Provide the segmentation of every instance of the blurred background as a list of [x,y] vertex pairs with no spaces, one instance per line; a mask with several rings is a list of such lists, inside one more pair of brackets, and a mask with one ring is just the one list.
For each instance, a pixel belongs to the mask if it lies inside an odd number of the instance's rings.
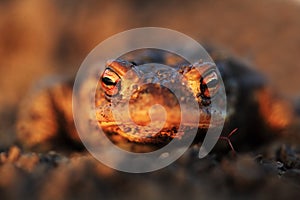
[[[213,156],[200,160],[195,156],[197,152],[191,148],[190,153],[193,159],[184,158],[162,170],[152,173],[136,175],[117,172],[102,165],[91,157],[79,154],[69,158],[59,156],[53,152],[43,155],[31,153],[20,156],[20,148],[11,147],[8,154],[2,153],[14,143],[16,114],[18,109],[22,109],[20,102],[25,98],[32,87],[36,86],[38,81],[55,74],[70,77],[74,77],[83,60],[92,49],[102,41],[115,34],[133,28],[150,26],[170,28],[181,32],[204,44],[209,44],[225,50],[249,62],[266,76],[276,91],[288,97],[300,97],[300,61],[300,0],[197,0],[172,0],[166,1],[118,0],[114,1],[88,0],[84,1],[76,0],[0,0],[0,161],[7,160],[5,164],[0,163],[0,199],[11,197],[15,199],[59,199],[85,199],[89,197],[105,197],[129,199],[163,199],[169,195],[174,200],[184,195],[187,199],[203,197],[209,198],[213,196],[222,197],[249,198],[253,196],[264,197],[295,199],[299,197],[300,173],[299,154],[284,145],[278,144],[279,149],[271,147],[269,160],[264,160],[259,156],[239,155],[235,161],[229,156],[217,164]],[[287,166],[292,169],[284,172],[284,176],[278,176],[285,169],[281,166]]]
[[100,42],[116,33],[137,27],[152,26],[169,28],[179,31],[192,37],[201,43],[210,44],[227,50],[251,63],[267,76],[276,90],[285,95],[296,97],[299,93],[299,82],[300,64],[299,60],[300,46],[300,2],[293,0],[247,0],[241,1],[237,0],[215,1],[209,0],[187,1],[163,1],[154,0],[150,1],[130,0],[105,1],[93,0],[84,1],[74,0],[54,0],[50,1],[30,0],[23,1],[15,0],[0,0],[0,122],[0,147],[6,147],[13,141],[15,117],[20,102],[25,96],[29,89],[39,80],[51,74],[60,74],[73,77],[87,54]]

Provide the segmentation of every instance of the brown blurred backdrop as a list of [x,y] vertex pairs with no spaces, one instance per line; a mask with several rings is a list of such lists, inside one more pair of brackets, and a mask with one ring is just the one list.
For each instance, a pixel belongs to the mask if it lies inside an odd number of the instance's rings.
[[50,74],[56,73],[74,76],[85,56],[99,43],[113,34],[133,28],[147,26],[156,26],[174,29],[190,36],[202,43],[212,44],[228,50],[252,63],[267,76],[278,91],[284,94],[294,96],[300,91],[299,83],[300,65],[299,59],[300,51],[300,4],[294,1],[274,0],[237,0],[215,1],[210,0],[188,1],[143,1],[139,0],[125,1],[121,0],[115,1],[106,1],[90,0],[86,1],[72,0],[54,0],[50,1],[30,0],[23,1],[19,0],[0,0],[0,118],[0,147],[8,145],[13,139],[5,136],[14,134],[13,125],[18,104],[26,94],[29,88],[38,80]]

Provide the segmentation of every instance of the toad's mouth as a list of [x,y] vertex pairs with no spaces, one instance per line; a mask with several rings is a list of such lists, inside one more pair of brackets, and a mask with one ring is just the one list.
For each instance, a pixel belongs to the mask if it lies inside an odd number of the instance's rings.
[[202,124],[198,127],[192,126],[188,124],[183,125],[182,124],[180,128],[175,126],[167,127],[162,128],[159,132],[155,132],[150,129],[146,127],[148,126],[142,127],[132,126],[128,124],[117,124],[112,122],[110,123],[99,123],[99,126],[103,129],[105,133],[109,135],[113,134],[117,134],[129,140],[129,141],[141,143],[166,143],[175,138],[178,139],[182,139],[183,136],[190,136],[189,132],[192,131],[197,131],[197,129],[206,131],[209,127],[210,125],[206,123],[207,124]]
[[178,138],[180,139],[184,136],[189,135],[189,131],[205,130],[205,132],[210,128],[221,126],[224,119],[221,115],[212,116],[211,114],[207,113],[201,113],[198,122],[196,123],[187,119],[181,121],[180,119],[172,118],[167,118],[162,127],[160,122],[153,122],[150,127],[149,124],[138,123],[138,124],[131,122],[124,121],[120,122],[113,120],[103,120],[105,119],[100,120],[98,119],[98,126],[107,134],[118,134],[124,137],[130,141],[136,142],[149,143],[163,143],[170,140],[174,138]]

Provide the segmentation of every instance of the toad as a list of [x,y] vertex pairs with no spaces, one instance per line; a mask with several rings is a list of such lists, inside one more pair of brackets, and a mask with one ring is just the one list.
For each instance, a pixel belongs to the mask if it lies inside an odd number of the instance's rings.
[[[96,90],[94,103],[97,110],[95,119],[91,119],[100,127],[115,144],[122,146],[130,144],[130,149],[142,149],[148,145],[159,147],[166,144],[173,139],[178,139],[192,128],[198,129],[198,133],[195,139],[195,144],[202,140],[209,126],[218,126],[218,124],[211,124],[211,112],[219,112],[211,107],[211,100],[219,94],[220,86],[224,83],[226,92],[227,104],[227,109],[224,129],[222,135],[226,134],[235,129],[239,129],[232,141],[239,150],[249,149],[262,144],[277,136],[284,134],[285,128],[291,123],[292,109],[287,101],[272,91],[264,77],[250,66],[242,61],[221,51],[213,49],[209,51],[215,63],[203,62],[189,63],[181,57],[165,51],[154,49],[146,50],[139,50],[126,54],[115,60],[108,61],[102,74],[97,75],[98,83]],[[26,148],[40,150],[58,149],[62,148],[81,149],[82,145],[75,128],[72,112],[72,81],[60,81],[38,91],[22,103],[17,126],[17,139]],[[178,133],[178,129],[181,119],[181,101],[188,105],[188,98],[179,99],[166,87],[162,86],[162,81],[167,87],[176,83],[180,86],[175,89],[196,101],[201,112],[198,124],[185,124],[182,132]],[[126,105],[122,102],[127,102],[133,124],[128,122],[124,118],[121,124],[116,120],[112,110],[112,104]],[[148,128],[152,120],[149,113],[152,108],[151,116],[157,119],[158,132]],[[142,80],[140,85],[129,84],[126,77],[129,71],[132,79]],[[146,63],[158,63],[168,66],[173,70],[167,70],[157,67],[153,68]],[[162,105],[165,110],[165,115],[161,115],[161,108],[152,109],[155,104]],[[193,110],[187,106],[186,110],[193,115]],[[126,92],[130,86],[132,93]],[[159,121],[166,121],[161,125]]]

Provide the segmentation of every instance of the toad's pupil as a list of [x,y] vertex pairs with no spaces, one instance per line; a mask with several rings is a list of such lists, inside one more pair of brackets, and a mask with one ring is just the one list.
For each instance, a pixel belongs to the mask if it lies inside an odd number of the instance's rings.
[[207,83],[207,87],[210,88],[215,88],[218,84],[218,80],[217,79],[213,79],[211,80]]
[[213,71],[211,72],[204,77],[203,80],[202,80],[204,84],[207,84],[205,85],[209,88],[216,88],[218,86],[219,80],[218,82],[218,77],[215,71]]
[[102,80],[103,83],[109,86],[115,86],[116,84],[116,82],[115,82],[111,79],[108,77],[103,77]]

